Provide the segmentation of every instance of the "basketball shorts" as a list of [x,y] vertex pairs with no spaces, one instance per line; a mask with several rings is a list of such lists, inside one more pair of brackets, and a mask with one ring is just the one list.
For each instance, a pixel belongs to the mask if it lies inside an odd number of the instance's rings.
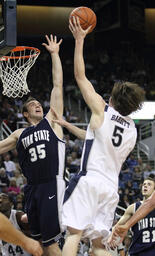
[[154,256],[155,254],[155,248],[152,247],[152,248],[149,249],[148,247],[148,250],[145,250],[138,253],[133,254],[133,253],[128,255],[133,256]]
[[65,193],[65,198],[63,206],[62,223],[64,227],[68,226],[80,230],[84,230],[84,237],[88,237],[91,240],[102,236],[104,244],[107,240],[110,234],[110,230],[112,226],[114,217],[114,213],[119,199],[117,189],[112,186],[111,182],[109,183],[100,176],[96,177],[97,176],[81,176],[79,179],[79,175],[75,175],[71,180],[68,188]]
[[37,240],[41,239],[44,246],[48,246],[57,241],[61,238],[61,220],[60,216],[62,215],[62,206],[65,188],[65,183],[63,179],[56,179],[49,182],[37,185],[26,185],[24,193],[25,193],[25,200],[26,204],[25,206],[28,217],[28,221],[30,225],[31,234],[33,238]]

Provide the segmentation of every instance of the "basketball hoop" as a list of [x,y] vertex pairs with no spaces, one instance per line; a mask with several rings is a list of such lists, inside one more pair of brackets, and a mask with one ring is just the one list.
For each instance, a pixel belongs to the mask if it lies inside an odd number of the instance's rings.
[[11,50],[10,56],[3,56],[0,60],[0,77],[2,81],[3,85],[3,95],[10,97],[16,98],[17,97],[21,97],[31,91],[29,89],[26,81],[27,75],[30,69],[34,64],[36,60],[40,53],[40,50],[36,48],[32,47],[23,46],[19,46]]

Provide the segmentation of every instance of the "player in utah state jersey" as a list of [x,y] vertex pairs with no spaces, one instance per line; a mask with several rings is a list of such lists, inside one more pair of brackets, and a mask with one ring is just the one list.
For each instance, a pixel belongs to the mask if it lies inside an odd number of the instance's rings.
[[118,236],[122,239],[119,241],[123,241],[129,229],[134,225],[140,220],[144,218],[152,211],[155,209],[155,190],[150,197],[146,200],[143,203],[137,210],[129,220],[123,225],[117,226],[117,227],[113,233],[113,240],[115,241]]
[[[24,232],[27,236],[29,233],[29,228],[28,224],[27,224],[22,221],[22,217],[24,214],[25,213],[21,211],[17,211],[13,209],[12,208],[13,205],[8,195],[4,193],[0,193],[0,212],[1,212],[8,218],[15,228],[19,230]],[[17,245],[12,244],[2,240],[0,240],[0,245],[2,256],[7,256],[11,255],[16,256],[21,256],[21,255],[25,256],[29,256],[31,255],[27,252],[21,247]]]
[[97,256],[102,255],[109,255],[104,246],[109,236],[113,221],[114,214],[118,201],[118,178],[121,167],[127,156],[133,149],[136,143],[137,133],[135,125],[133,121],[128,115],[140,108],[145,94],[143,89],[136,84],[128,82],[116,82],[113,88],[109,105],[108,106],[100,95],[96,93],[90,81],[86,78],[83,54],[84,39],[90,28],[85,30],[82,29],[79,22],[79,19],[74,17],[73,24],[70,20],[70,29],[75,39],[74,66],[74,70],[75,78],[83,96],[92,113],[89,126],[88,126],[82,155],[80,172],[71,179],[69,186],[66,190],[63,207],[62,222],[63,226],[68,228],[70,234],[67,238],[63,250],[63,256],[76,256],[78,244],[82,236],[91,238],[93,247],[93,254]]
[[[147,255],[148,256],[154,256],[155,254],[155,209],[149,213],[146,217],[140,220],[133,226],[131,230],[132,232],[132,242],[129,249],[130,256],[143,256]],[[142,189],[143,201],[140,201],[130,205],[126,210],[124,214],[121,218],[116,225],[114,229],[115,230],[117,226],[125,224],[131,217],[135,212],[152,194],[155,190],[155,182],[152,178],[148,177],[144,181],[142,185]]]
[[[23,104],[23,114],[30,126],[24,129],[19,129],[15,131],[6,139],[0,142],[0,154],[8,151],[16,147],[18,152],[19,162],[23,173],[27,179],[27,185],[25,188],[26,211],[31,231],[31,234],[34,238],[42,241],[44,251],[49,255],[61,256],[61,252],[57,243],[57,242],[61,236],[60,223],[60,219],[61,207],[65,188],[64,173],[65,151],[65,144],[63,140],[63,136],[62,127],[57,124],[53,123],[53,115],[51,108],[44,118],[43,117],[43,109],[40,103],[35,98],[30,98]],[[55,109],[61,117],[63,114],[63,90],[62,86],[63,82],[63,76],[62,67],[59,55],[59,50],[62,39],[57,43],[57,37],[51,35],[50,38],[46,35],[47,44],[43,43],[43,44],[49,52],[51,56],[52,62],[53,88],[51,92],[50,107]]]

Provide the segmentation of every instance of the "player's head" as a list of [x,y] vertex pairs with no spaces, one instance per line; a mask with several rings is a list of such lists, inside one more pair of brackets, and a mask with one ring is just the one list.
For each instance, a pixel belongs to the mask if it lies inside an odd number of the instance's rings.
[[0,212],[1,212],[8,217],[9,217],[11,210],[13,204],[10,198],[7,194],[3,193],[0,193]]
[[147,177],[144,181],[142,185],[142,193],[143,197],[147,198],[151,196],[155,189],[155,180],[153,178],[149,177]]
[[115,83],[113,88],[112,91],[111,98],[111,102],[113,106],[121,115],[126,116],[139,109],[141,109],[145,96],[145,91],[137,84],[129,82],[121,81]]
[[34,98],[33,97],[29,97],[25,103],[23,104],[22,113],[25,119],[29,122],[31,122],[33,120],[40,121],[43,117],[43,109],[39,101],[38,101]]

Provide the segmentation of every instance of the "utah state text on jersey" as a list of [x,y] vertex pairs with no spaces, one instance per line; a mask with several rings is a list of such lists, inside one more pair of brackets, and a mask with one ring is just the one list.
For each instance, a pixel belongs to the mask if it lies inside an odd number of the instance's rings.
[[40,130],[36,131],[33,133],[22,139],[22,143],[25,149],[35,142],[42,140],[50,141],[49,140],[49,131],[47,130]]

